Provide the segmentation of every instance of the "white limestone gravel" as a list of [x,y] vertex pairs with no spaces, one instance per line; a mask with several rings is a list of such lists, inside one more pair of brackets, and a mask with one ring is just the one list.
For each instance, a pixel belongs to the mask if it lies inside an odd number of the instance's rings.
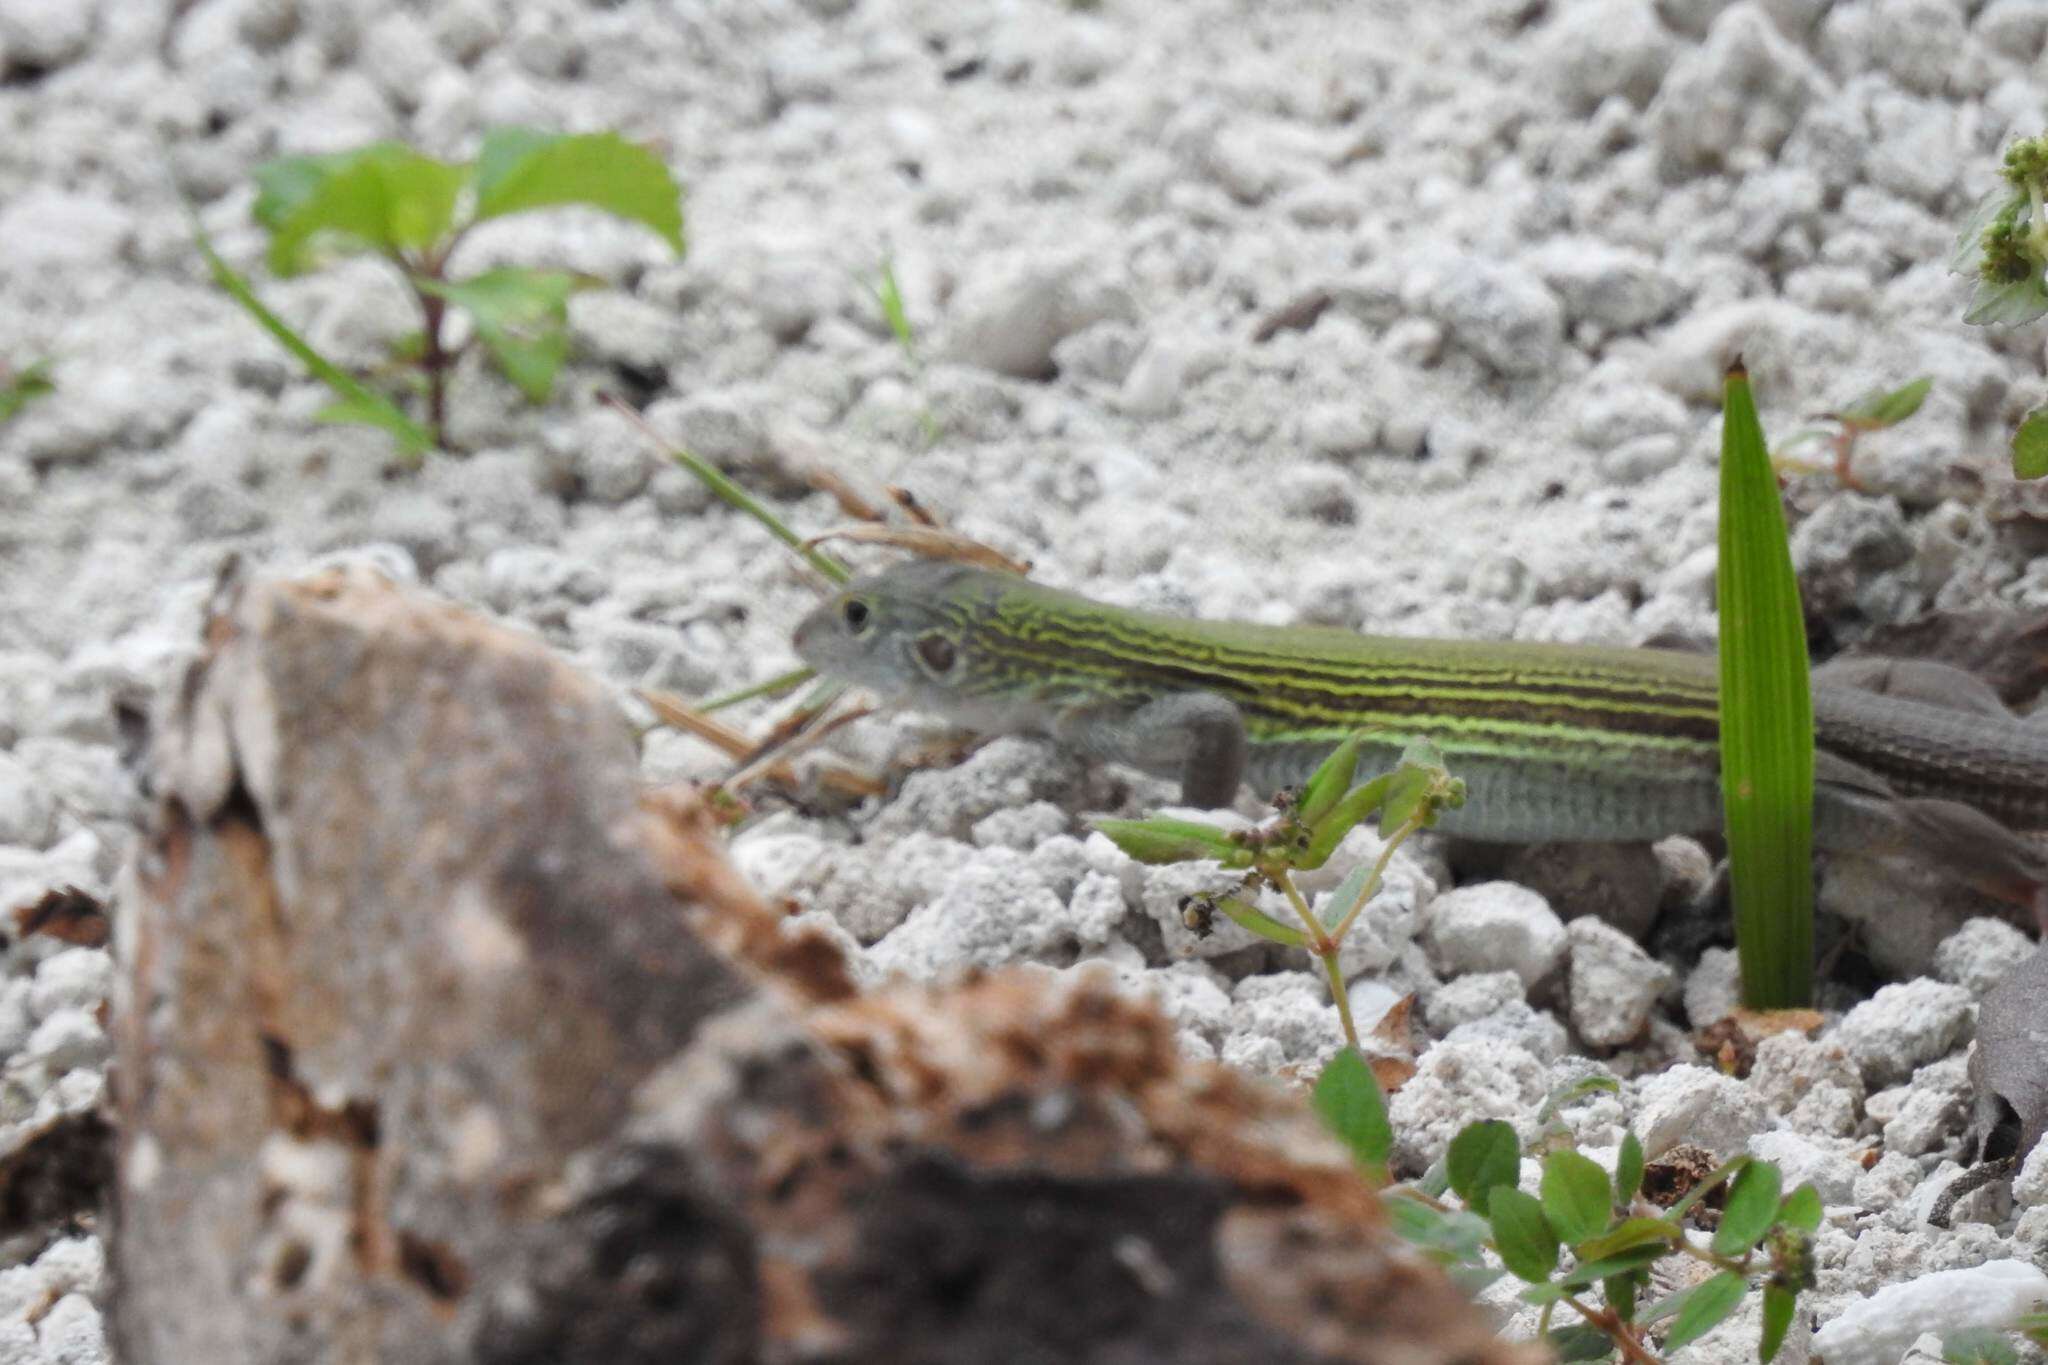
[[[136,717],[194,647],[200,603],[226,554],[281,570],[351,556],[537,631],[617,687],[717,691],[789,666],[788,630],[815,590],[784,552],[638,443],[595,392],[647,392],[650,419],[818,531],[841,515],[802,475],[820,457],[872,495],[889,482],[1060,584],[1167,609],[1414,633],[1615,643],[1712,638],[1718,377],[1739,349],[1775,436],[1872,388],[1933,376],[1922,413],[1857,445],[1863,493],[1794,484],[1795,553],[1814,619],[1837,646],[1928,610],[2048,607],[2048,560],[2003,466],[2006,434],[2048,392],[2042,328],[1993,334],[1959,324],[1966,288],[1944,268],[1951,232],[2011,137],[2048,129],[2042,8],[2030,0],[1632,0],[1391,6],[805,0],[702,6],[527,0],[302,5],[226,0],[172,6],[0,0],[0,363],[50,357],[59,391],[0,428],[0,912],[64,883],[106,893],[147,799],[128,761]],[[1619,899],[1545,870],[1545,890],[1456,882],[1428,840],[1404,849],[1343,963],[1361,1003],[1416,994],[1421,1071],[1393,1101],[1404,1161],[1424,1161],[1474,1117],[1530,1122],[1547,1093],[1595,1066],[1623,1078],[1623,1094],[1569,1112],[1584,1142],[1612,1147],[1619,1126],[1773,1158],[1826,1186],[1816,1317],[1919,1275],[2048,1256],[2039,1153],[2013,1187],[1943,1232],[1919,1220],[1963,1150],[1963,1067],[1975,1004],[2021,947],[2018,932],[1898,870],[1839,863],[1823,891],[1894,985],[1867,1003],[1832,996],[1818,1039],[1767,1039],[1748,1081],[1666,1063],[1736,1004],[1733,954],[1655,956],[1584,913],[1622,901],[1631,928],[1706,882],[1700,847],[1673,840]],[[1339,1038],[1321,979],[1230,925],[1197,939],[1179,907],[1215,875],[1139,868],[1085,828],[1082,812],[1158,807],[1172,790],[1009,739],[847,818],[775,812],[734,841],[746,872],[850,937],[860,974],[1102,959],[1169,1010],[1189,1051],[1258,1071],[1311,1071]],[[171,190],[175,184],[274,306],[349,363],[370,364],[406,321],[403,297],[370,261],[283,282],[262,272],[249,172],[265,158],[397,136],[454,156],[504,122],[622,130],[659,148],[689,189],[691,255],[677,262],[644,233],[579,214],[535,215],[477,233],[462,264],[566,264],[604,281],[571,304],[577,350],[554,406],[535,411],[485,373],[459,376],[453,430],[470,454],[401,473],[379,435],[308,420],[328,399],[205,279]],[[0,1049],[12,1126],[97,1099],[108,955],[30,939],[0,952]],[[55,1268],[85,1237],[0,1272],[0,1360],[102,1360],[91,1274]],[[842,731],[838,751],[870,765],[929,733],[901,716]],[[715,774],[712,754],[662,734],[644,748],[650,780]],[[897,345],[871,294],[885,260],[903,287],[918,354]],[[1260,321],[1307,297],[1328,300],[1307,326],[1254,339]],[[1733,1324],[1688,1358],[1745,1358]]]

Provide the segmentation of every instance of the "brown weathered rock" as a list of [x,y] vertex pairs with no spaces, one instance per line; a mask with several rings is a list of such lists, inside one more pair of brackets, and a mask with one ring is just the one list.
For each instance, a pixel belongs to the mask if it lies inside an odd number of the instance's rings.
[[826,940],[794,934],[730,872],[706,811],[688,798],[640,802],[629,734],[603,694],[532,641],[361,575],[227,589],[158,749],[159,822],[122,916],[113,1326],[124,1359],[325,1362],[757,1362],[1517,1361],[1441,1276],[1388,1237],[1376,1201],[1294,1097],[1179,1057],[1164,1019],[1087,972],[1010,971],[942,990],[901,986],[863,997]]

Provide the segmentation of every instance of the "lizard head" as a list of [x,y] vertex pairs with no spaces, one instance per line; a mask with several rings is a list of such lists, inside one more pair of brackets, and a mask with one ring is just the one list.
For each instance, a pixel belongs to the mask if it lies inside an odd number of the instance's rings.
[[919,560],[856,579],[808,614],[796,629],[792,642],[801,659],[821,674],[871,689],[890,700],[907,699],[929,705],[957,697],[970,671],[967,646],[985,581],[1006,577],[949,561]]

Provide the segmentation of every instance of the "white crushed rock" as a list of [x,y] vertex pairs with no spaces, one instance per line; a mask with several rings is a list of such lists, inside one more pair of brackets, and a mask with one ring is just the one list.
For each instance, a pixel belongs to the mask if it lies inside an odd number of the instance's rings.
[[1421,934],[1439,968],[1449,974],[1505,970],[1514,972],[1528,989],[1547,978],[1562,962],[1567,946],[1566,928],[1539,893],[1512,883],[1492,882],[1457,888],[1436,897],[1426,908]]
[[[820,456],[869,491],[891,482],[1065,586],[1175,610],[1417,633],[1616,642],[1712,637],[1715,417],[1722,367],[1740,349],[1775,435],[1868,389],[1934,376],[1922,413],[1857,445],[1867,493],[1796,487],[1795,551],[1808,601],[1845,644],[1925,610],[2048,606],[2048,572],[2020,523],[1998,516],[2004,431],[2044,392],[2039,332],[1967,329],[1946,250],[2006,140],[2048,126],[2037,74],[2048,23],[2033,0],[1761,0],[1387,7],[1331,19],[1325,6],[1141,0],[1095,10],[884,2],[587,8],[569,3],[72,5],[0,0],[0,362],[52,356],[59,392],[0,428],[0,912],[62,883],[105,893],[143,810],[124,719],[189,658],[208,584],[229,551],[277,569],[353,557],[529,627],[625,689],[721,690],[788,665],[787,631],[813,590],[780,549],[646,449],[592,395],[624,381],[653,390],[649,419],[818,531],[841,516],[803,477]],[[1734,954],[1664,964],[1580,912],[1619,900],[1630,927],[1707,885],[1704,850],[1677,837],[1610,896],[1544,872],[1551,899],[1504,884],[1458,887],[1426,840],[1402,850],[1342,958],[1361,1010],[1415,992],[1433,1044],[1393,1106],[1406,1160],[1423,1160],[1473,1117],[1519,1121],[1582,1069],[1563,1021],[1627,1083],[1561,1117],[1604,1154],[1621,1128],[1777,1159],[1846,1211],[1817,1240],[1822,1322],[1886,1283],[2034,1254],[2048,1241],[2039,1153],[2012,1183],[2017,1213],[1943,1232],[1919,1222],[1960,1151],[1971,1013],[2025,939],[1910,868],[1836,859],[1822,893],[1882,969],[1907,977],[1809,1039],[1766,1039],[1747,1083],[1667,1062],[1736,1004]],[[1314,1066],[1339,1036],[1320,976],[1227,923],[1195,939],[1178,904],[1216,875],[1138,867],[1078,818],[1154,807],[1172,786],[1096,772],[1038,740],[1005,739],[844,821],[775,814],[734,841],[744,871],[854,946],[858,974],[1099,957],[1165,1005],[1190,1052],[1265,1071]],[[495,123],[618,128],[661,145],[688,189],[692,256],[677,263],[643,232],[577,215],[534,215],[477,234],[472,263],[568,263],[604,280],[570,305],[578,353],[545,411],[474,374],[457,380],[452,420],[472,454],[389,479],[383,437],[308,421],[329,399],[202,278],[161,168],[158,142],[222,248],[278,308],[351,363],[375,363],[405,304],[374,261],[276,282],[248,220],[249,170],[263,157],[401,136],[454,156]],[[109,955],[32,941],[0,951],[1,1134],[97,1100]],[[98,1361],[97,1273],[59,1282],[52,1257],[4,1268],[48,1313],[0,1312],[0,1359]],[[834,736],[839,753],[872,764],[931,739],[928,726],[886,715]],[[651,780],[712,776],[720,761],[692,741],[659,733],[643,746]],[[891,337],[868,288],[887,259],[906,294],[918,355]],[[1310,325],[1252,341],[1255,321],[1319,292],[1331,302]],[[1738,1316],[1688,1357],[1748,1359],[1755,1324]],[[1378,848],[1361,834],[1310,896]]]

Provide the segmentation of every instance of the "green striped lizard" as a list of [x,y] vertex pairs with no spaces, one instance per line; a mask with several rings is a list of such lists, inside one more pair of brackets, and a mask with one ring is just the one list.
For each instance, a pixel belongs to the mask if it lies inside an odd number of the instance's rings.
[[[1039,733],[1094,756],[1180,780],[1186,805],[1225,806],[1248,781],[1263,795],[1304,779],[1337,742],[1360,730],[1383,737],[1361,753],[1361,771],[1392,767],[1409,738],[1429,738],[1467,788],[1466,804],[1442,820],[1445,831],[1490,841],[1641,840],[1720,828],[1716,665],[1712,656],[1664,650],[1366,636],[1335,629],[1205,621],[1111,606],[1007,574],[945,561],[917,560],[856,580],[807,616],[794,635],[797,652],[819,672],[983,733]],[[2048,828],[2048,731],[2014,718],[1984,683],[1945,665],[1862,659],[1816,671],[1816,844],[1841,851],[1910,851],[2001,897],[2038,905],[2048,878],[2048,854],[2014,831]]]

